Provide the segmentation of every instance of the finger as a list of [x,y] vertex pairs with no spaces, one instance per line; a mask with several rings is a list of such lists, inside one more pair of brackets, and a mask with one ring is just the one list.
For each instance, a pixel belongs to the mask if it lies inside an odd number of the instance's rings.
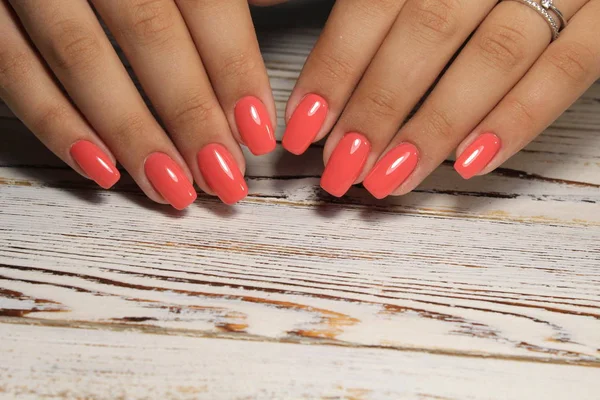
[[[321,181],[322,188],[336,196],[342,196],[356,180],[364,177],[363,168],[369,171],[414,106],[423,96],[458,49],[496,4],[496,0],[483,0],[475,2],[468,0],[408,0],[393,27],[372,62],[327,141],[324,152],[326,168]],[[347,142],[341,138],[349,132],[360,132],[364,141],[368,142],[372,150],[366,153],[361,162],[349,162],[337,155],[348,154]],[[329,157],[336,148],[336,158],[330,162]],[[340,163],[346,166],[341,169]]]
[[341,0],[336,2],[328,21],[314,49],[310,55],[288,102],[286,113],[287,128],[283,138],[283,147],[295,154],[302,154],[314,140],[318,140],[325,136],[333,126],[368,65],[387,34],[405,0],[367,2],[362,0]]
[[273,126],[276,125],[276,110],[271,88],[256,36],[247,0],[216,0],[196,2],[177,0],[177,4],[185,20],[207,70],[217,96],[230,124],[231,132],[256,155],[267,154],[275,149],[276,143]]
[[[220,150],[227,153],[226,158],[232,161],[230,168],[239,170],[244,168],[244,158],[238,144],[232,135],[227,120],[215,95],[199,55],[181,14],[173,0],[135,0],[124,2],[115,2],[111,0],[93,0],[94,4],[121,46],[132,66],[144,89],[186,162],[200,188],[209,193],[223,194],[222,186],[227,187],[231,184],[229,180],[220,181],[221,185],[212,188],[208,182],[208,172],[203,170],[197,160],[198,155],[204,147],[216,143],[221,144]],[[238,193],[237,198],[219,196],[228,203],[232,203],[246,196],[247,190]],[[215,158],[214,153],[204,153]]]
[[167,201],[176,208],[182,209],[195,200],[196,195],[191,182],[191,175],[174,146],[149,111],[105,35],[90,6],[85,2],[77,0],[57,0],[40,2],[33,0],[11,0],[12,5],[32,40],[77,107],[148,196],[157,202]]
[[[551,41],[551,32],[546,21],[535,11],[519,2],[505,1],[496,6],[478,29],[414,117],[401,129],[388,146],[388,150],[405,143],[412,143],[419,151],[419,161],[412,170],[410,165],[400,169],[404,172],[395,177],[384,174],[386,164],[396,162],[393,155],[384,154],[363,182],[366,188],[376,197],[384,197],[390,194],[399,195],[410,192],[427,176],[440,165],[456,147],[498,103],[515,84],[521,79]],[[561,8],[568,18],[588,0],[573,0]]]
[[597,23],[600,17],[600,1],[594,0],[582,8],[562,33],[560,38],[549,46],[542,56],[519,83],[484,120],[466,140],[459,147],[458,152],[459,156],[455,165],[456,170],[466,179],[491,172],[535,138],[557,118],[600,77],[600,29]]
[[55,154],[79,173],[94,180],[97,184],[106,189],[112,187],[121,177],[116,167],[114,158],[102,141],[79,113],[62,93],[25,37],[11,9],[5,1],[0,1],[0,97],[36,136]]

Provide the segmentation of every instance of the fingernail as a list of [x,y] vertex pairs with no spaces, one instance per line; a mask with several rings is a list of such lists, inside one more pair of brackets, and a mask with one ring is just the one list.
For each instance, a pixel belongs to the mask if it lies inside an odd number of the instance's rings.
[[342,197],[356,181],[361,173],[371,149],[370,143],[363,135],[356,133],[347,133],[337,145],[330,158],[321,179],[321,187],[330,194],[337,197]]
[[263,103],[257,97],[249,96],[241,99],[236,105],[234,112],[237,126],[243,141],[254,155],[263,155],[269,153],[275,149],[276,143],[274,132],[269,115]]
[[145,172],[147,177],[153,186],[161,196],[175,208],[179,210],[183,210],[197,199],[197,195],[193,186],[178,164],[167,155],[163,153],[153,153],[145,160]]
[[328,104],[322,97],[314,94],[309,94],[299,104],[289,120],[283,139],[282,144],[285,149],[294,154],[299,155],[305,152],[321,130],[328,112]]
[[246,197],[248,193],[248,188],[241,172],[233,157],[227,149],[222,144],[209,144],[200,150],[197,157],[199,168],[207,184],[225,204],[232,205]]
[[113,162],[98,146],[88,141],[80,140],[71,146],[70,151],[71,156],[86,174],[100,186],[105,189],[111,188],[120,178],[120,174]]
[[402,143],[388,152],[374,167],[366,178],[363,184],[368,191],[377,199],[382,199],[388,196],[402,184],[413,172],[417,165],[419,157],[418,149],[413,145],[409,143]]
[[499,137],[492,133],[486,133],[481,135],[470,145],[466,149],[458,158],[454,165],[455,170],[465,179],[469,179],[481,172],[492,161],[499,151],[501,147],[501,141]]

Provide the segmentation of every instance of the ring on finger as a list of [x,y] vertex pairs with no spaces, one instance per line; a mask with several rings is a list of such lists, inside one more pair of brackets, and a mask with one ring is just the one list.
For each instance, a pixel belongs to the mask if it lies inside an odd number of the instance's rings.
[[[540,14],[548,24],[552,32],[552,41],[556,40],[560,36],[560,32],[566,27],[567,23],[562,12],[553,4],[553,0],[542,0],[540,4],[534,0],[509,0],[512,1],[517,1],[523,4],[528,6]],[[554,12],[558,17],[560,24],[555,19],[550,13],[550,11]]]

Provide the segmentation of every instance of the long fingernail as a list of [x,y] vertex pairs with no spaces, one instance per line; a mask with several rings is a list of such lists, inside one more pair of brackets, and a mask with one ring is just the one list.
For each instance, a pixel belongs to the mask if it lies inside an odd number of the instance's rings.
[[305,152],[321,130],[328,112],[328,104],[322,97],[315,94],[309,94],[299,104],[289,120],[283,139],[282,144],[285,149],[294,154],[299,155]]
[[248,188],[243,176],[238,166],[230,152],[222,144],[209,144],[200,150],[197,157],[199,168],[207,184],[225,204],[232,205],[246,197],[248,193]]
[[269,153],[275,149],[276,143],[274,132],[267,109],[257,97],[249,96],[241,99],[236,105],[234,112],[237,126],[243,141],[254,155],[263,155]]
[[88,141],[80,140],[71,146],[70,151],[71,156],[86,174],[100,186],[105,189],[111,188],[120,178],[120,174],[113,162],[98,146]]
[[350,188],[358,178],[362,171],[371,150],[370,142],[363,135],[356,133],[347,133],[337,145],[330,158],[321,179],[321,187],[326,191],[336,197],[342,197]]
[[196,200],[197,196],[196,192],[193,186],[178,164],[167,155],[163,153],[153,153],[145,160],[145,172],[148,179],[156,190],[161,194],[161,196],[175,208],[179,210],[184,209]]
[[493,133],[486,133],[481,135],[470,145],[466,149],[458,158],[454,165],[455,170],[465,179],[469,179],[478,174],[491,162],[498,153],[501,147],[501,139]]
[[419,158],[419,153],[417,148],[413,145],[409,143],[402,143],[388,152],[374,167],[364,181],[363,184],[368,191],[377,199],[382,199],[388,196],[402,184],[413,172],[417,165]]

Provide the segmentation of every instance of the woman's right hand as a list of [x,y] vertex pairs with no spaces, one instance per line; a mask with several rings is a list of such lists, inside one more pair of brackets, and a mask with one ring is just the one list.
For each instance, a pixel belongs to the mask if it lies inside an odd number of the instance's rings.
[[[295,154],[302,154],[312,143],[329,135],[323,151],[326,168],[321,180],[322,187],[332,195],[342,197],[354,183],[361,183],[376,198],[405,195],[413,190],[454,152],[456,172],[465,179],[490,173],[523,148],[548,127],[600,77],[600,0],[511,1],[485,0],[337,0],[318,42],[307,61],[288,102],[287,116],[288,126],[282,141],[283,147]],[[416,113],[407,121],[411,111],[426,96]]]
[[[166,132],[150,112],[106,36],[89,2],[77,0],[0,0],[0,97],[46,146],[75,170],[108,189],[120,179],[116,161],[122,164],[150,199],[182,210],[196,199],[194,181],[206,192],[218,195],[225,203],[233,204],[247,195],[247,187],[244,178],[245,162],[239,143],[245,143],[254,154],[265,154],[276,148],[273,127],[276,120],[275,107],[269,82],[257,42],[247,0],[130,0],[126,1],[94,0],[90,2],[118,41],[164,125]],[[258,5],[276,4],[277,0],[253,0]]]

